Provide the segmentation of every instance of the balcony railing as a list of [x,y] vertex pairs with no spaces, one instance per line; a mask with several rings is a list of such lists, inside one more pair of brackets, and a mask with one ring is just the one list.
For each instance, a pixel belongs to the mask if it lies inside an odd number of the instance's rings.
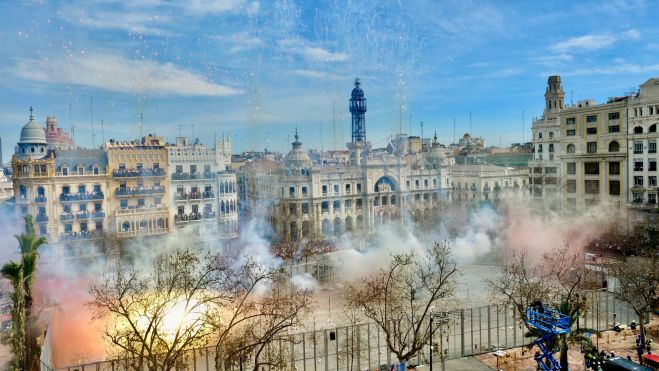
[[206,219],[214,219],[216,217],[216,213],[211,211],[205,211],[203,215],[203,218]]
[[144,187],[132,188],[120,187],[115,190],[116,196],[136,196],[145,195],[164,194],[165,188],[161,186],[153,186],[151,187]]
[[101,235],[101,233],[96,231],[82,231],[80,232],[65,232],[64,234],[60,235],[60,240],[65,241],[83,240],[99,238]]
[[79,220],[87,220],[91,218],[92,214],[91,212],[87,211],[80,211],[76,213],[76,219]]
[[153,212],[164,211],[168,209],[160,204],[156,206],[133,206],[124,208],[120,208],[116,210],[117,215],[133,214]]
[[63,202],[91,201],[98,200],[102,200],[104,197],[104,193],[99,191],[98,192],[86,193],[78,193],[74,194],[70,193],[64,193],[60,194],[60,201]]
[[97,210],[99,211],[94,211],[92,214],[92,218],[95,219],[101,219],[105,218],[105,214],[106,215],[104,210]]
[[193,174],[176,172],[171,174],[171,180],[174,181],[196,180],[207,179],[214,179],[217,173],[213,172],[193,173],[191,173]]
[[205,199],[208,199],[215,198],[215,193],[212,191],[205,191],[202,193],[202,197]]
[[112,171],[112,176],[115,178],[121,178],[142,177],[163,177],[165,174],[164,170],[160,168],[142,168],[140,169],[120,169]]
[[[203,214],[198,212],[196,213],[193,212],[189,214],[178,214],[174,215],[175,223],[186,223],[190,221],[199,221],[203,219],[201,218],[205,218],[206,214],[202,215]],[[208,214],[212,214],[213,219],[215,217],[215,213],[213,212]],[[207,218],[208,219],[212,217]]]
[[45,196],[41,195],[40,195],[36,197],[35,198],[35,202],[38,203],[45,203],[47,202],[47,198]]
[[48,220],[48,218],[46,214],[37,214],[36,218],[35,218],[37,223],[41,223],[49,221]]
[[202,196],[201,192],[189,192],[188,195],[189,199],[193,200],[194,199],[201,199],[202,197]]
[[68,221],[73,221],[75,217],[76,216],[72,213],[68,213],[66,212],[60,215],[60,220],[65,222]]

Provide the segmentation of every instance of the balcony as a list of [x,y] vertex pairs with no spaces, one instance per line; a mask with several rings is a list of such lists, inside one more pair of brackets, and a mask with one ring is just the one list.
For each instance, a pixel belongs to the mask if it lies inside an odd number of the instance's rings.
[[47,202],[47,198],[45,196],[41,195],[35,197],[35,203],[45,203]]
[[115,191],[116,196],[119,197],[141,196],[146,195],[153,195],[164,194],[165,188],[161,186],[154,186],[150,187],[138,187],[134,188],[126,187],[118,187]]
[[120,169],[112,171],[113,178],[134,178],[157,177],[164,177],[165,173],[163,169],[159,168],[143,168],[139,169]]
[[75,217],[75,216],[73,213],[69,212],[65,212],[60,215],[60,220],[64,222],[71,221],[73,221]]
[[62,193],[59,198],[61,202],[77,202],[81,201],[85,202],[89,201],[102,200],[104,197],[104,193],[99,191],[98,192],[88,193],[78,193],[74,194],[68,193]]
[[82,221],[87,220],[91,218],[92,213],[88,211],[80,211],[76,213],[76,219]]
[[29,203],[29,201],[26,195],[20,195],[17,197],[15,197],[16,202],[19,203],[25,203],[25,204]]
[[101,237],[101,233],[96,231],[83,231],[79,232],[66,232],[60,236],[60,241],[69,241],[82,240],[95,239]]
[[104,219],[106,214],[104,210],[97,210],[92,213],[92,218],[95,219]]
[[160,212],[167,211],[167,208],[161,205],[153,206],[133,206],[125,208],[121,208],[117,209],[116,214],[121,215],[138,214],[147,213]]
[[182,173],[176,172],[171,174],[171,180],[174,181],[200,180],[215,179],[216,173],[212,172],[208,172],[198,173],[191,173],[193,174],[186,173]]
[[206,219],[212,219],[216,218],[216,213],[211,211],[205,211],[203,215],[203,218]]
[[207,199],[211,199],[215,198],[215,193],[212,191],[204,191],[202,194],[202,198]]
[[174,220],[176,224],[186,224],[188,221],[188,215],[186,214],[178,214],[174,215]]
[[191,212],[188,216],[188,220],[191,221],[198,221],[202,220],[202,215],[200,212],[194,213],[196,212]]
[[46,214],[37,214],[36,218],[35,218],[37,223],[44,223],[48,221],[48,218]]

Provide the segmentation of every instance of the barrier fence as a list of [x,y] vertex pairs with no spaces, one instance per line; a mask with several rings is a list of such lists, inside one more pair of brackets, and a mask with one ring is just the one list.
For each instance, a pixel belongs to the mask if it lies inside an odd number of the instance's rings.
[[[299,371],[347,371],[376,370],[382,365],[390,365],[399,362],[387,348],[384,333],[375,323],[358,323],[343,326],[298,333],[278,340],[270,344],[264,353],[282,360],[285,365],[284,369]],[[519,322],[517,312],[508,306],[489,305],[449,312],[447,320],[441,325],[435,322],[434,327],[439,327],[433,338],[434,360],[459,358],[531,344],[533,339],[525,336],[529,331]],[[636,314],[610,292],[602,291],[592,291],[587,296],[591,310],[580,316],[577,326],[601,331],[613,328],[614,322],[625,324],[638,320]],[[214,347],[190,350],[180,370],[210,371],[216,369],[214,360],[215,352]],[[42,370],[63,371],[106,371],[125,370],[121,361],[106,361],[96,363],[59,368],[53,368],[42,362]],[[428,363],[430,346],[426,346],[410,363],[423,364]],[[249,370],[254,367],[247,362],[240,366],[236,366],[235,370]],[[266,366],[261,370],[270,371],[270,367]]]

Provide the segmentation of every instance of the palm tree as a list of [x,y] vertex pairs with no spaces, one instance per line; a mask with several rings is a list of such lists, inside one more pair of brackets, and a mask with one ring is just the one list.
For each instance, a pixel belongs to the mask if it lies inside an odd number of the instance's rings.
[[5,278],[9,280],[13,287],[14,291],[11,296],[13,305],[11,310],[12,320],[12,324],[6,340],[10,343],[13,356],[12,364],[14,370],[23,369],[26,355],[25,338],[25,310],[24,295],[23,291],[24,287],[23,266],[15,261],[10,261],[3,266],[0,270],[0,274]]
[[23,276],[24,286],[23,290],[26,310],[28,317],[31,313],[33,299],[32,294],[32,288],[36,274],[38,251],[39,247],[47,243],[47,239],[36,235],[34,228],[33,220],[31,215],[27,215],[25,218],[26,228],[24,233],[15,236],[18,242],[22,257]]
[[571,331],[568,333],[560,335],[558,341],[560,345],[561,354],[560,355],[560,364],[562,369],[568,370],[568,350],[570,344],[582,344],[586,343],[588,348],[592,347],[592,341],[589,335],[599,335],[599,331],[595,329],[581,327],[579,326],[575,327],[581,314],[579,310],[583,308],[583,303],[578,299],[574,302],[564,301],[555,307],[556,311],[569,317]]

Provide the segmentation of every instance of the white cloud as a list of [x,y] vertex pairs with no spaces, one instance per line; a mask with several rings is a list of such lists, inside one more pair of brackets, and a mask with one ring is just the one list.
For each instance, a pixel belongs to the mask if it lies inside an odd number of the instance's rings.
[[253,50],[253,49],[263,47],[265,44],[264,40],[257,36],[253,36],[246,32],[239,32],[241,33],[236,33],[227,38],[223,37],[217,37],[221,40],[227,40],[234,45],[228,49],[228,52],[233,53],[244,51]]
[[595,50],[608,47],[616,41],[616,37],[609,35],[586,35],[584,36],[574,37],[555,44],[550,47],[550,50],[560,53],[571,51],[586,50]]
[[559,64],[573,61],[573,56],[569,54],[565,53],[561,53],[554,55],[547,55],[539,57],[533,58],[533,60],[542,65],[549,66],[554,66]]
[[[103,0],[99,1],[81,1],[68,3],[60,9],[58,13],[60,17],[72,22],[76,22],[89,28],[104,29],[116,29],[145,34],[171,34],[166,27],[174,23],[172,15],[181,12],[196,17],[226,13],[238,13],[243,12],[250,15],[257,13],[260,7],[259,1],[237,0],[190,0],[174,2],[159,0],[134,0],[128,1]],[[118,9],[109,12],[108,8]]]
[[659,71],[659,64],[649,65],[642,65],[626,63],[623,63],[604,67],[597,67],[577,69],[561,73],[561,75],[570,76],[604,75],[607,74],[642,74],[653,73]]
[[110,54],[84,54],[79,56],[40,59],[18,59],[13,71],[15,75],[30,80],[58,84],[72,84],[130,94],[148,94],[174,96],[227,96],[241,94],[241,91],[235,88],[210,82],[204,77],[193,72],[185,70],[171,63],[160,63],[148,60],[134,60]]
[[288,53],[300,55],[311,61],[318,62],[339,62],[347,60],[349,56],[345,53],[339,52],[332,52],[326,49],[310,45],[307,41],[296,38],[284,39],[279,42],[280,47],[286,52]]
[[551,51],[559,53],[565,53],[570,51],[593,50],[603,49],[608,47],[621,40],[638,39],[641,35],[640,31],[635,29],[631,29],[615,35],[611,34],[595,34],[573,37],[561,42],[556,43],[549,48]]
[[320,79],[328,77],[328,74],[325,72],[313,70],[297,69],[290,71],[294,74],[299,76],[311,78]]

